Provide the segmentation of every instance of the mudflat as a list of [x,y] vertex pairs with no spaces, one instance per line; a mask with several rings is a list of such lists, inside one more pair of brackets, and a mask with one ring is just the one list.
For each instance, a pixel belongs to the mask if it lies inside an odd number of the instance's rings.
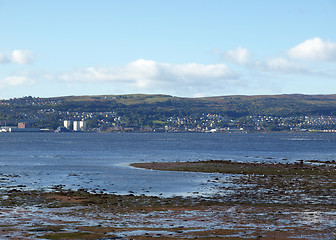
[[215,182],[215,194],[199,197],[175,197],[167,198],[139,195],[132,195],[94,194],[82,189],[75,191],[66,190],[59,187],[50,192],[13,189],[2,190],[0,220],[0,239],[158,239],[312,239],[335,239],[336,219],[336,211],[335,198],[336,187],[335,164],[325,162],[299,162],[292,164],[241,163],[228,161],[206,161],[202,162],[147,163],[133,164],[131,166],[161,170],[190,171],[209,172],[209,181]]
[[207,160],[209,161],[183,162],[166,162],[134,163],[130,165],[134,167],[150,169],[154,170],[177,171],[197,172],[214,173],[246,174],[263,175],[335,175],[336,162],[326,161],[305,161],[301,160],[294,163],[267,163],[253,162],[255,163],[247,162],[236,162],[229,160]]

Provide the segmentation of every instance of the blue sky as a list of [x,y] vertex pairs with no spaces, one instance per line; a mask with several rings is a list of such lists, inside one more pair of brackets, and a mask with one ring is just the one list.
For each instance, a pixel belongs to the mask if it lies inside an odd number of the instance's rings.
[[141,0],[102,0],[98,1],[78,0],[67,1],[19,0],[0,0],[0,98],[9,98],[27,96],[44,97],[74,95],[121,94],[138,93],[159,93],[187,97],[247,94],[247,95],[296,93],[309,94],[329,94],[336,93],[336,0],[257,1],[239,0],[232,1],[224,0]]

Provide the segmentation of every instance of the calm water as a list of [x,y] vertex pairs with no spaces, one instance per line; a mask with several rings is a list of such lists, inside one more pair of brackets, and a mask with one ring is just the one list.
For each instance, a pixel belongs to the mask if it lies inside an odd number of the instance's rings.
[[205,134],[173,133],[82,133],[66,133],[62,134],[50,133],[5,133],[0,135],[0,174],[5,175],[16,175],[0,182],[2,187],[24,185],[28,188],[37,189],[47,189],[55,185],[63,185],[67,188],[75,189],[82,188],[113,193],[125,194],[132,192],[139,194],[157,195],[161,194],[166,196],[175,195],[190,195],[194,192],[207,193],[212,183],[208,182],[210,176],[216,175],[210,174],[175,172],[165,172],[137,169],[128,167],[128,163],[139,162],[166,161],[191,161],[215,159],[221,160],[280,162],[293,162],[297,160],[336,160],[336,134],[302,133],[279,133],[247,134],[239,133],[231,134],[227,133]]

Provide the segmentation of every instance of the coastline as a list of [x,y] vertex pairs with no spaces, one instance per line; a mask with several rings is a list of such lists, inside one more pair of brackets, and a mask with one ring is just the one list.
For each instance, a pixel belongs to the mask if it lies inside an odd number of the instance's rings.
[[335,214],[336,207],[332,205],[300,205],[225,203],[215,200],[199,198],[184,198],[180,197],[166,198],[126,195],[125,196],[89,193],[84,190],[74,191],[60,189],[50,193],[35,191],[11,191],[6,195],[6,201],[2,200],[0,217],[1,227],[1,239],[118,239],[127,240],[134,239],[138,240],[151,239],[188,239],[192,238],[219,239],[261,239],[265,240],[276,239],[330,239],[334,236]]
[[205,161],[172,162],[151,162],[133,163],[129,165],[133,167],[155,170],[170,171],[202,172],[207,173],[239,174],[270,175],[314,175],[329,174],[333,175],[334,168],[332,167],[336,162],[334,161],[308,160],[299,160],[294,163],[270,163],[244,162],[240,162],[228,160],[209,160]]
[[[210,197],[221,202],[231,204],[264,204],[291,205],[295,206],[306,205],[326,205],[335,206],[334,200],[336,196],[336,175],[335,162],[325,161],[300,161],[293,163],[254,163],[208,160],[210,161],[188,162],[163,162],[141,163],[130,164],[131,166],[141,168],[165,171],[200,172],[209,173],[210,181],[215,184],[214,190],[215,194]],[[223,174],[212,178],[211,173]]]
[[[6,190],[2,189],[0,222],[2,239],[154,239],[184,239],[195,238],[218,239],[287,239],[291,238],[302,239],[333,239],[336,219],[336,206],[334,202],[336,185],[334,165],[323,162],[316,163],[276,164],[236,163],[228,161],[212,161],[201,162],[201,165],[222,165],[229,166],[233,169],[241,169],[240,173],[225,173],[221,171],[223,178],[211,177],[212,169],[209,174],[210,180],[218,183],[217,195],[206,197],[172,197],[168,198],[129,194],[125,195],[103,194],[93,194],[84,189],[74,191],[63,189],[61,185],[49,192],[39,191],[26,191],[14,189]],[[225,175],[234,176],[233,184],[223,189],[219,183],[226,180]],[[172,168],[187,163],[164,163]],[[188,162],[189,167],[196,164],[198,171],[201,167],[198,162]],[[161,163],[150,163],[152,167]],[[131,164],[138,167],[140,164]],[[183,171],[187,171],[183,165]]]

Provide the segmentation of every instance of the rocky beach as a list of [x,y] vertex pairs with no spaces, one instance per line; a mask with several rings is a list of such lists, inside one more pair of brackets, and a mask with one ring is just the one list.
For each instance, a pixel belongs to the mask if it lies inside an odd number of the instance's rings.
[[[122,195],[91,193],[84,189],[75,191],[64,189],[60,186],[55,186],[53,190],[49,191],[24,190],[19,187],[3,189],[0,202],[1,207],[0,218],[0,239],[158,239],[292,239],[335,239],[336,206],[334,201],[336,188],[335,164],[331,162],[299,162],[292,164],[274,164],[240,163],[228,161],[211,161],[200,162],[149,163],[133,164],[133,166],[155,169],[186,171],[218,172],[223,174],[223,178],[209,176],[209,181],[216,182],[217,193],[210,196],[190,197],[158,197],[132,194]],[[14,176],[3,176],[1,181],[5,181]]]

